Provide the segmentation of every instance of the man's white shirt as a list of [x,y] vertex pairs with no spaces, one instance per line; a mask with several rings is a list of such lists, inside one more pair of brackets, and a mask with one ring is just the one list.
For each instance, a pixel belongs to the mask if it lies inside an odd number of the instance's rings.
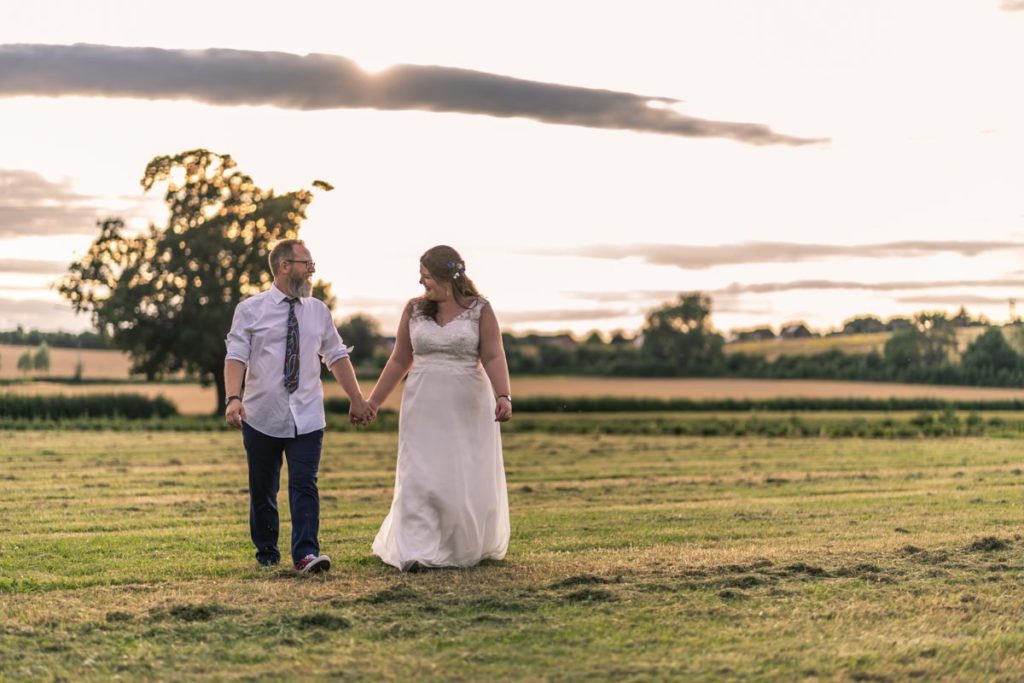
[[329,368],[338,361],[348,356],[351,349],[344,346],[328,308],[319,300],[312,297],[300,298],[294,307],[299,329],[299,380],[297,389],[289,395],[284,386],[284,367],[289,306],[286,294],[273,285],[269,290],[239,303],[235,310],[230,331],[226,340],[227,349],[226,360],[238,360],[246,365],[245,385],[243,402],[247,424],[262,433],[273,437],[288,438],[325,428],[322,384],[320,379],[321,361]]

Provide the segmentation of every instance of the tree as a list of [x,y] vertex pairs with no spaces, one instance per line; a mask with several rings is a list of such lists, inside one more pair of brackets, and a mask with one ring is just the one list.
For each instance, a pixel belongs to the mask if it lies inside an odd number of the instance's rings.
[[969,381],[976,384],[1001,386],[1015,381],[1021,368],[1021,359],[1006,340],[1000,328],[991,326],[969,346],[962,357],[962,365]]
[[[241,171],[232,157],[200,149],[154,158],[146,168],[140,183],[147,192],[160,182],[168,184],[164,198],[170,213],[165,228],[152,225],[143,234],[128,233],[122,220],[113,217],[99,223],[100,233],[83,257],[72,264],[60,284],[60,292],[78,312],[87,312],[99,332],[132,356],[132,371],[153,380],[180,371],[196,376],[203,385],[216,384],[218,413],[225,397],[223,372],[225,341],[234,309],[241,299],[264,290],[273,279],[266,259],[275,241],[296,237],[314,194],[305,188],[281,194],[259,188],[251,177]],[[332,187],[318,180],[312,184],[326,191]]]
[[31,350],[27,350],[20,355],[17,361],[17,369],[23,373],[29,373],[32,369],[32,354]]
[[723,359],[724,338],[711,330],[709,324],[711,305],[711,297],[701,292],[679,294],[678,300],[649,313],[643,332],[643,355],[653,362],[653,369],[660,374],[712,374],[720,365]]
[[937,313],[920,313],[915,316],[910,327],[894,332],[884,346],[884,355],[886,362],[897,374],[898,379],[935,380],[951,366],[951,360],[957,348],[956,330],[944,313]]
[[614,346],[623,346],[632,344],[633,340],[625,335],[624,331],[620,330],[613,331],[610,341],[610,344]]
[[46,343],[44,341],[39,347],[33,356],[32,361],[33,369],[37,371],[48,372],[51,366],[51,362],[49,349]]
[[362,315],[356,314],[342,322],[338,329],[343,341],[346,346],[353,346],[360,357],[368,360],[372,359],[374,352],[382,340],[377,321]]
[[882,332],[886,329],[885,324],[878,318],[874,316],[868,315],[850,319],[844,322],[842,334],[862,334]]
[[948,318],[945,313],[936,312],[934,313],[920,313],[915,315],[914,320],[915,327],[922,332],[924,345],[922,349],[924,362],[928,364],[938,364],[949,361],[956,350],[958,343],[954,321]]
[[336,297],[333,293],[331,284],[322,280],[317,280],[313,283],[311,295],[324,303],[328,310],[333,311],[337,303]]

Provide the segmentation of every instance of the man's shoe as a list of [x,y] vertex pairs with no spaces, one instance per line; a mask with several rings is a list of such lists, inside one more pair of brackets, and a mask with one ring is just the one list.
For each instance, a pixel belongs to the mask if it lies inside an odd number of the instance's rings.
[[330,569],[331,563],[331,559],[325,555],[316,556],[311,553],[295,564],[296,571],[301,574],[312,574],[325,572]]

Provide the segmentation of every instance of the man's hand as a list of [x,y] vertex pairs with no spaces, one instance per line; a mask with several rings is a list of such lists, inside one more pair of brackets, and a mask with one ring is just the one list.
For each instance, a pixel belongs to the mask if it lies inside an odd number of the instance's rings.
[[245,410],[241,400],[234,400],[229,403],[225,410],[225,419],[228,424],[237,429],[241,429],[243,421],[246,419]]
[[349,414],[351,423],[359,425],[368,425],[376,418],[377,409],[368,402],[360,397],[360,398],[351,401]]

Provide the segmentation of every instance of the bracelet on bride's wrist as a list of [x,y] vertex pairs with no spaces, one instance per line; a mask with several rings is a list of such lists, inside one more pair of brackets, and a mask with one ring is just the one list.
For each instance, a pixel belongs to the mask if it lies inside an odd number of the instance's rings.
[[507,395],[499,395],[495,398],[498,399],[505,398],[510,404],[512,403],[512,399],[510,394],[505,394]]

